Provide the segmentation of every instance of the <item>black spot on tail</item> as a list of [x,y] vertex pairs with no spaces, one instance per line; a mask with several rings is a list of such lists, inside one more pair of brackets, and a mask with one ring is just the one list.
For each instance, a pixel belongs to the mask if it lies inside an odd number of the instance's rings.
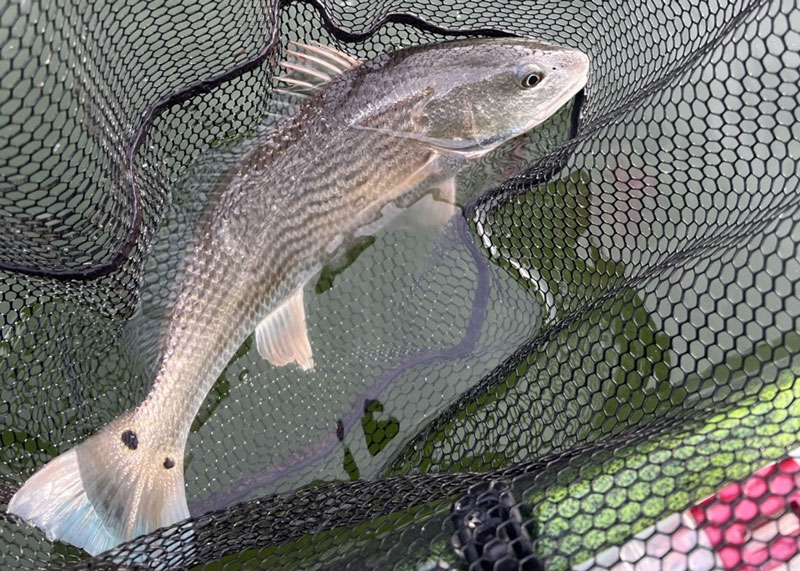
[[136,450],[138,446],[138,438],[135,432],[131,430],[127,430],[122,433],[121,438],[122,442],[131,450]]
[[170,458],[168,457],[164,459],[163,465],[165,469],[170,469],[174,467],[176,463]]

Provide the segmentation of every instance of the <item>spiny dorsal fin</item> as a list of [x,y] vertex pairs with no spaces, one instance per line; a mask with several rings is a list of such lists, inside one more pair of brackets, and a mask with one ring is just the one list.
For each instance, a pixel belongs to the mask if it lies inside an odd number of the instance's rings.
[[[306,96],[349,69],[358,66],[361,62],[351,56],[329,46],[317,45],[310,45],[292,41],[288,43],[292,49],[286,51],[287,59],[278,65],[287,70],[286,74],[275,78],[289,85],[293,95]],[[275,90],[283,93],[285,90]]]

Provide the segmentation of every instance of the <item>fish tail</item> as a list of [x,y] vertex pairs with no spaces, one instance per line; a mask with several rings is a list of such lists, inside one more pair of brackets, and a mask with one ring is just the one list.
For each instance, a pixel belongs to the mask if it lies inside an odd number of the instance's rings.
[[189,514],[185,494],[183,472],[183,450],[166,450],[161,446],[148,445],[137,425],[135,413],[126,413],[80,444],[53,459],[30,477],[11,499],[7,511],[42,529],[50,540],[64,541],[82,548],[93,555],[102,552],[130,539],[187,518]]

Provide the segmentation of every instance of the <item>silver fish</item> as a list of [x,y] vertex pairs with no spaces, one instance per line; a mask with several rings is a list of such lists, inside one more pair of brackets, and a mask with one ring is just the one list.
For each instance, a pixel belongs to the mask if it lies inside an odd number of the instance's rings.
[[312,346],[306,329],[303,288],[331,256],[329,247],[375,220],[387,204],[435,186],[454,203],[455,173],[470,161],[543,122],[570,100],[586,83],[590,60],[581,52],[531,39],[466,39],[395,51],[362,63],[345,54],[320,46],[294,45],[284,81],[294,93],[305,92],[308,99],[222,177],[188,251],[174,303],[161,336],[160,356],[151,390],[141,405],[114,420],[87,440],[50,461],[28,479],[9,504],[8,511],[43,529],[49,538],[68,542],[95,554],[188,517],[182,462],[191,424],[207,394],[233,354],[254,331],[258,352],[275,366],[296,363],[302,371],[313,368]]

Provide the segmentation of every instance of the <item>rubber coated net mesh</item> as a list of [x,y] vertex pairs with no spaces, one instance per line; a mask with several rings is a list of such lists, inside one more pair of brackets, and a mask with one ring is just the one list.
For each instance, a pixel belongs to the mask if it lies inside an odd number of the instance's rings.
[[[91,2],[80,0],[11,0],[0,4],[0,499],[0,569],[80,568],[305,569],[757,569],[791,561],[800,551],[800,466],[792,455],[800,445],[800,10],[794,0],[542,0],[531,2],[329,0],[325,2]],[[333,45],[357,58],[465,34],[503,33],[532,36],[579,48],[592,57],[591,75],[584,94],[541,127],[465,173],[459,187],[464,209],[441,230],[419,229],[407,220],[363,240],[342,265],[326,267],[306,292],[308,320],[318,365],[312,374],[266,364],[248,341],[232,359],[194,421],[184,462],[191,518],[92,558],[5,513],[8,499],[33,471],[139,402],[148,391],[152,331],[163,318],[177,250],[198,215],[200,181],[222,170],[228,148],[275,123],[277,66],[290,40]]]

